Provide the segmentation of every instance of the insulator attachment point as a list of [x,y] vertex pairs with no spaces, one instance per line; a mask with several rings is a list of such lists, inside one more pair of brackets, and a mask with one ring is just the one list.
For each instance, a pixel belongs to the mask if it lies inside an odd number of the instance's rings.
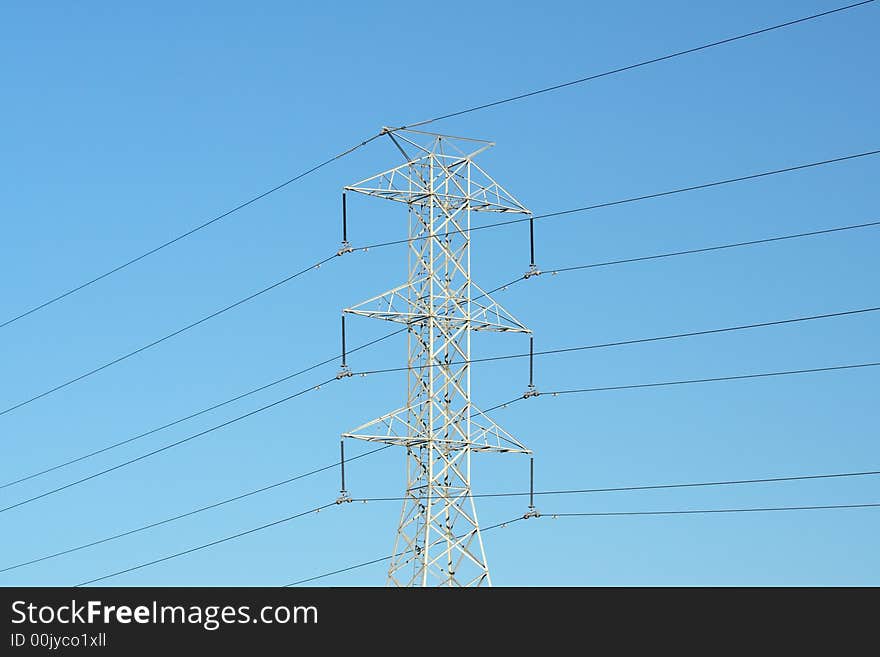
[[339,497],[335,501],[336,505],[340,505],[344,503],[351,503],[353,500],[350,494],[345,490],[341,490]]
[[336,375],[336,379],[338,380],[349,377],[353,377],[353,373],[347,365],[342,367]]
[[536,518],[542,517],[540,513],[535,507],[531,507],[529,511],[523,515],[523,519]]
[[531,397],[535,397],[540,396],[540,392],[534,384],[529,384],[527,391],[523,395],[523,399],[527,399]]
[[541,275],[542,271],[534,264],[531,264],[529,270],[524,273],[523,278],[528,279],[532,277]]
[[354,249],[348,241],[342,241],[339,249],[337,252],[336,256],[341,256],[347,253],[350,253],[354,251]]

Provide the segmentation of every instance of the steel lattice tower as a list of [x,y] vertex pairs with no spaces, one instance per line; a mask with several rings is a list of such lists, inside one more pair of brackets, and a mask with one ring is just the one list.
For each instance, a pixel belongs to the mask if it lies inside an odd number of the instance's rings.
[[342,312],[406,324],[408,332],[408,381],[406,406],[341,435],[348,437],[406,447],[406,491],[387,583],[396,586],[469,586],[492,585],[471,489],[471,455],[475,452],[532,453],[471,403],[470,331],[530,332],[470,279],[470,229],[472,212],[532,214],[472,161],[474,157],[494,144],[484,141],[406,130],[387,132],[406,160],[403,164],[344,189],[406,204],[409,212],[408,282]]

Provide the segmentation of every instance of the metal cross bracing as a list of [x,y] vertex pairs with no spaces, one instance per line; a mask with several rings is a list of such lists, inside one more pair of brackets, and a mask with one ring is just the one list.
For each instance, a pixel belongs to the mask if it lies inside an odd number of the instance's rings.
[[350,314],[406,324],[408,337],[407,405],[347,432],[342,436],[406,447],[406,491],[388,576],[389,586],[469,586],[492,585],[471,488],[471,457],[474,452],[532,453],[475,406],[471,397],[470,360],[470,331],[531,333],[526,327],[470,280],[470,232],[472,212],[519,213],[530,217],[531,213],[472,160],[494,144],[486,141],[407,130],[386,132],[404,157],[405,163],[344,189],[406,204],[409,213],[408,276],[406,283],[343,311]]

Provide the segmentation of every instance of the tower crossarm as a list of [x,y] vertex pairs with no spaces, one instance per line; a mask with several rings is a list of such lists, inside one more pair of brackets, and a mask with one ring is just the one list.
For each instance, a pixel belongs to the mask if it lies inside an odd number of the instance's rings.
[[[471,281],[470,286],[479,293],[476,298],[470,299],[470,313],[467,309],[468,299],[465,290],[447,296],[448,304],[443,310],[443,314],[434,314],[433,318],[444,322],[451,326],[469,326],[472,331],[485,331],[531,333],[528,329],[498,302]],[[343,309],[344,313],[406,324],[413,324],[425,321],[432,316],[428,298],[424,292],[426,279],[422,278],[398,286],[349,308]],[[450,314],[450,310],[459,311]]]
[[[425,427],[418,419],[425,417],[427,400],[415,405],[398,409],[342,434],[342,437],[413,448],[424,447],[428,442],[424,436]],[[530,450],[481,411],[471,406],[469,416],[471,427],[471,436],[434,437],[433,442],[451,451],[468,449],[474,452],[510,453],[531,454]],[[461,418],[451,417],[450,424],[460,422]]]

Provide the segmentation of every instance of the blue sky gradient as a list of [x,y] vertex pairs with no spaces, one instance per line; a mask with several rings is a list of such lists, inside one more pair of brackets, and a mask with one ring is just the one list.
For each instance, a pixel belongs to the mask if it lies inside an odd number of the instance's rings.
[[[492,2],[320,4],[286,3],[9,3],[0,12],[3,168],[0,321],[114,266],[315,164],[378,130],[631,63],[831,8],[829,1],[723,2]],[[880,7],[870,6],[569,89],[437,123],[437,131],[495,140],[478,162],[538,214],[878,148],[876,62]],[[499,423],[535,450],[538,488],[584,488],[879,469],[877,368],[853,371],[529,400],[493,413]],[[339,235],[340,188],[399,163],[399,156],[387,139],[381,140],[101,283],[0,330],[0,406],[7,407],[181,327],[337,250]],[[348,255],[124,363],[0,418],[2,482],[145,431],[338,353],[339,310],[404,281],[405,249],[396,247]],[[485,535],[496,585],[766,585],[880,584],[878,509],[784,513],[529,520]],[[538,350],[877,306],[879,227],[828,236],[536,278],[497,295],[501,302],[535,331]],[[349,379],[69,490],[1,514],[0,568],[190,510],[334,462],[340,433],[402,404],[406,393],[402,373]],[[879,159],[874,157],[707,190],[537,222],[537,263],[545,269],[875,221]],[[544,389],[615,385],[878,361],[880,317],[876,314],[548,357],[536,361],[537,384]],[[400,508],[390,502],[347,505],[106,581],[112,585],[278,585],[390,553]],[[339,474],[331,471],[151,531],[0,575],[0,584],[68,586],[333,501]],[[614,511],[880,502],[880,478],[851,479],[543,498],[540,511]],[[0,490],[2,507],[166,444],[333,376],[333,364],[217,411],[44,477]],[[523,273],[528,263],[528,231],[523,225],[473,233],[472,278],[486,290]],[[401,206],[361,197],[349,199],[349,233],[355,244],[405,238],[406,216]],[[392,448],[349,465],[349,488],[355,496],[399,495],[404,487],[403,452]],[[524,391],[527,363],[503,361],[473,366],[474,401],[487,408]],[[528,486],[528,461],[517,456],[476,456],[474,491],[521,491]],[[354,370],[405,365],[403,336],[351,356]],[[527,350],[523,337],[483,334],[474,339],[473,357]],[[490,525],[525,511],[523,499],[480,499],[480,520]],[[384,563],[318,582],[329,585],[384,584]],[[348,344],[361,344],[396,327],[353,319]],[[351,442],[350,455],[371,449]]]

